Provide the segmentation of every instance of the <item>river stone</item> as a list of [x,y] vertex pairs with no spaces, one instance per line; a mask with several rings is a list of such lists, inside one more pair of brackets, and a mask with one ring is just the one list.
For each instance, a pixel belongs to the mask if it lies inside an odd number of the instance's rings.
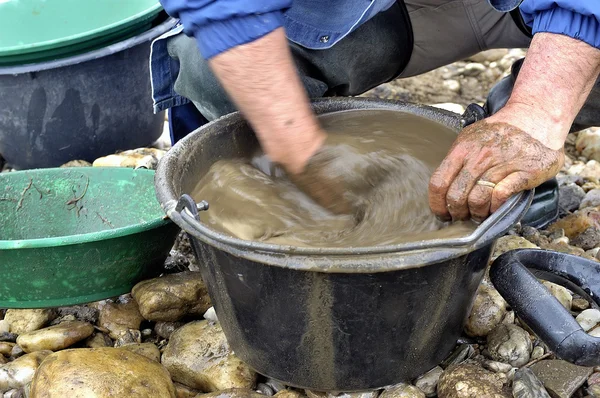
[[161,357],[160,351],[157,346],[151,343],[135,343],[137,344],[132,344],[121,346],[120,348],[136,353],[154,361],[160,362],[160,355]]
[[199,394],[194,398],[264,398],[265,396],[254,391],[247,389],[236,388],[226,389],[227,390],[218,391],[210,393]]
[[185,324],[181,322],[156,322],[154,329],[155,333],[159,336],[165,339],[169,339],[173,332],[180,327]]
[[109,331],[109,336],[114,339],[118,339],[122,333],[126,333],[129,329],[138,330],[141,323],[144,319],[140,313],[137,304],[134,299],[128,302],[120,304],[110,303],[105,304],[100,311],[99,320],[99,325]]
[[533,348],[531,355],[531,360],[534,360],[539,358],[543,356],[545,352],[544,353],[544,348],[541,346],[537,346]]
[[600,212],[593,209],[585,209],[569,215],[557,221],[548,227],[548,232],[553,232],[559,229],[563,229],[566,236],[571,240],[573,240],[590,228],[597,227],[600,220]]
[[1,320],[0,321],[0,334],[5,333],[9,333],[10,331],[10,323],[7,321],[3,319]]
[[517,370],[514,377],[512,393],[514,398],[551,398],[540,380],[536,376],[532,370],[527,368]]
[[432,397],[436,395],[436,391],[438,383],[440,378],[443,373],[443,369],[441,367],[437,366],[418,378],[415,382],[415,386],[419,388],[427,397]]
[[176,395],[177,398],[194,398],[199,395],[202,395],[200,391],[191,388],[182,384],[174,382],[173,384],[174,384]]
[[88,306],[80,305],[76,305],[69,307],[61,307],[57,309],[59,316],[63,317],[71,315],[73,316],[78,320],[88,322],[94,324],[98,321],[99,313],[99,309]]
[[20,334],[38,330],[44,326],[54,318],[54,311],[47,309],[8,309],[5,315],[4,320],[10,324],[10,333]]
[[94,327],[88,323],[79,321],[63,322],[61,324],[22,334],[17,339],[17,344],[27,353],[44,350],[48,350],[55,351],[63,349],[90,336],[94,332]]
[[572,302],[572,305],[571,310],[576,311],[582,311],[587,309],[591,306],[590,305],[588,301],[582,298],[574,298]]
[[600,181],[600,163],[595,160],[591,160],[586,163],[584,169],[578,174],[583,178],[591,181],[597,183]]
[[521,328],[515,325],[505,324],[501,324],[492,331],[487,337],[488,351],[491,358],[497,361],[508,363],[515,367],[519,367],[524,365],[529,361],[532,348],[532,343],[529,334]]
[[186,316],[202,316],[207,309],[211,306],[207,288],[201,277],[199,272],[186,271],[140,282],[132,289],[132,295],[137,302],[142,316],[146,319],[154,321],[172,322],[177,321]]
[[586,129],[579,132],[575,144],[576,149],[586,158],[598,161],[600,161],[600,130],[595,127],[591,127],[593,128]]
[[580,204],[579,208],[582,209],[589,207],[595,207],[600,206],[600,189],[592,189],[586,193]]
[[496,243],[492,257],[492,260],[494,260],[502,254],[509,251],[517,249],[528,248],[539,248],[538,246],[532,243],[526,239],[522,237],[514,235],[507,235],[509,236],[504,236],[498,239]]
[[160,364],[143,356],[121,348],[100,348],[94,349],[82,348],[60,351],[49,356],[42,364],[36,373],[31,386],[31,394],[33,398],[94,397],[138,397],[142,398],[169,397],[176,398],[175,390],[167,370]]
[[542,281],[543,284],[550,292],[567,310],[571,310],[572,302],[573,298],[571,293],[564,287],[554,283],[547,281]]
[[220,325],[212,324],[205,320],[188,323],[174,332],[162,356],[162,362],[170,372],[173,380],[193,388],[206,392],[210,392],[233,388],[249,389],[253,387],[257,374],[232,353]]
[[532,365],[531,369],[544,385],[547,391],[555,398],[569,398],[585,383],[588,377],[592,374],[593,368],[578,366],[562,360],[544,360]]
[[576,318],[576,320],[580,325],[586,332],[594,328],[600,321],[600,311],[596,309],[588,309],[581,312]]
[[486,336],[497,326],[501,323],[507,312],[507,304],[495,288],[483,282],[479,287],[473,306],[465,326],[465,331],[469,336],[476,337],[481,337]]
[[7,342],[0,342],[0,355],[7,356],[9,356],[10,355],[12,350],[15,345],[15,343]]
[[80,167],[90,167],[93,165],[89,162],[84,160],[72,160],[60,166],[60,168]]
[[381,394],[378,398],[425,398],[426,396],[423,391],[416,387],[409,384],[402,383],[386,388]]
[[301,392],[285,389],[283,389],[275,394],[274,397],[279,398],[303,398],[304,394],[299,393]]
[[472,364],[461,364],[447,369],[443,374],[440,379],[437,391],[439,398],[479,398],[483,397],[490,398],[509,398],[510,396],[503,389],[507,379],[505,375],[501,373],[494,373]]
[[373,391],[355,392],[347,393],[349,392],[320,392],[309,390],[305,390],[306,395],[310,398],[377,398],[380,392],[377,390]]
[[86,348],[95,348],[112,347],[113,343],[111,339],[105,334],[101,332],[96,332],[95,334],[87,339],[84,344]]
[[31,382],[32,379],[36,370],[45,358],[53,352],[50,351],[39,351],[22,356],[13,361],[0,366],[0,392],[5,392],[11,389],[22,387]]
[[559,205],[560,209],[566,212],[571,212],[580,208],[582,201],[586,195],[586,193],[581,187],[573,183],[564,185],[559,188]]
[[501,362],[489,360],[484,360],[482,363],[483,367],[491,371],[498,373],[507,373],[514,368],[509,364]]

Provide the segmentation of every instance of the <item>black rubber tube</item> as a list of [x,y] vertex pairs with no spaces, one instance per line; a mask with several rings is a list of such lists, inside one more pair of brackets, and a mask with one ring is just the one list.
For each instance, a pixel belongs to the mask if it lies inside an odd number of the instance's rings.
[[573,317],[537,278],[537,276],[543,278],[549,276],[549,280],[582,293],[593,301],[594,305],[600,305],[600,263],[572,255],[536,249],[521,249],[505,253],[496,259],[492,265],[490,272],[491,281],[499,292],[522,320],[538,335],[559,358],[581,366],[600,366],[600,339],[587,334]]

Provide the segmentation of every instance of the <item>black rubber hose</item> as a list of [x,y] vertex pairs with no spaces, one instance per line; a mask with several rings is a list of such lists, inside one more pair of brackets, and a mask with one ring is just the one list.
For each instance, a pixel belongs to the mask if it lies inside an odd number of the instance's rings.
[[539,336],[558,357],[578,365],[587,366],[600,366],[600,339],[587,334],[573,317],[538,279],[536,275],[576,291],[592,300],[595,306],[600,305],[600,263],[575,256],[556,252],[534,249],[522,249],[507,252],[496,259],[492,265],[490,272],[491,281],[499,292],[522,320]]

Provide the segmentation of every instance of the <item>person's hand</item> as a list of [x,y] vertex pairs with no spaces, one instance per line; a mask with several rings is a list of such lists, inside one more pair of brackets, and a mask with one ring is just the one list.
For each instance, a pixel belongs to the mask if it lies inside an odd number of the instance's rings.
[[563,142],[551,137],[559,137],[559,134],[547,134],[542,142],[514,124],[521,123],[507,123],[508,120],[514,121],[508,109],[489,118],[471,125],[461,131],[445,159],[432,176],[429,187],[429,203],[432,210],[441,220],[463,220],[471,218],[476,221],[482,221],[495,211],[515,193],[534,188],[557,174],[564,162]]

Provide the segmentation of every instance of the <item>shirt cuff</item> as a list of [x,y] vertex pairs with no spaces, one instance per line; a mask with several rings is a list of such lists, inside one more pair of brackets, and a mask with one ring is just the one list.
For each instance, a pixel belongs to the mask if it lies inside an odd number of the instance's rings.
[[535,14],[533,21],[532,32],[535,33],[545,32],[566,35],[584,41],[592,46],[600,49],[600,22],[594,15],[584,15],[559,7],[555,7],[548,10],[541,11]]
[[251,42],[260,38],[280,27],[283,26],[283,15],[281,11],[267,12],[269,13],[248,15],[234,18],[222,21],[215,21],[199,27],[193,30],[193,35],[197,41],[200,52],[205,59],[211,58],[233,47]]

